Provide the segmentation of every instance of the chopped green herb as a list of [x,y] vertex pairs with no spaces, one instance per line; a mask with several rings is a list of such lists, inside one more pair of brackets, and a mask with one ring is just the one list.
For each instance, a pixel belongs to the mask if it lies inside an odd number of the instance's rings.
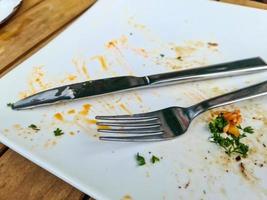
[[209,123],[209,126],[211,133],[223,133],[223,129],[228,123],[224,118],[222,114],[221,114],[218,116],[213,120]]
[[36,131],[37,131],[41,130],[34,124],[32,124],[27,127],[30,128]]
[[153,155],[151,158],[151,161],[153,164],[160,161],[161,160],[157,157]]
[[14,105],[14,103],[7,103],[7,106],[12,108]]
[[162,58],[166,56],[164,54],[160,54],[160,58],[161,56]]
[[243,129],[243,132],[251,134],[254,133],[254,129],[250,126],[246,127]]
[[245,144],[240,141],[242,138],[247,137],[245,133],[252,133],[254,132],[252,128],[251,127],[247,127],[243,129],[242,130],[241,126],[237,126],[237,128],[238,128],[244,132],[237,137],[231,134],[226,136],[222,136],[223,130],[223,128],[228,124],[226,120],[224,118],[222,114],[221,114],[218,116],[213,120],[209,123],[209,128],[212,135],[210,138],[210,141],[222,147],[229,156],[234,153],[239,154],[243,157],[246,157],[249,150],[249,146]]
[[136,159],[137,163],[140,167],[141,166],[146,164],[145,158],[138,153],[137,152]]
[[54,130],[54,135],[57,136],[63,135],[64,133],[61,129],[57,128],[58,129]]

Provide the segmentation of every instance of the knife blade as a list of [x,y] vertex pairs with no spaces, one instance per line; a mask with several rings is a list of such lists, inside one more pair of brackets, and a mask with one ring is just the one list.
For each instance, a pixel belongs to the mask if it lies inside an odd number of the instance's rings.
[[132,76],[126,76],[116,77],[87,81],[58,87],[43,91],[18,101],[12,105],[12,108],[16,110],[24,109],[53,104],[55,103],[88,97],[92,97],[115,92],[134,89],[151,86],[159,86],[168,84],[188,82],[189,81],[198,81],[208,79],[221,77],[241,75],[258,72],[267,69],[267,65],[260,57],[251,58],[213,65],[205,67],[196,68],[178,71],[140,77]]

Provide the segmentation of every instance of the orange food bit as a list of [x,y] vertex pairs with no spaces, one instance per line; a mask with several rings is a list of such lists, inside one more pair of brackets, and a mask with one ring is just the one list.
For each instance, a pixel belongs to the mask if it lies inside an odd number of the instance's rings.
[[63,117],[61,113],[57,113],[53,116],[58,120],[63,121]]
[[69,75],[68,77],[68,81],[69,79],[71,81],[76,79],[78,77],[74,75]]
[[112,48],[116,47],[117,43],[117,41],[115,40],[111,41],[109,41],[107,45],[106,44],[107,48]]
[[76,111],[73,109],[70,110],[66,113],[70,114],[74,114]]
[[240,131],[239,130],[236,126],[232,125],[230,125],[228,130],[227,133],[230,134],[235,135],[233,136],[238,137],[240,135]]
[[229,123],[224,127],[223,131],[226,133],[234,135],[236,137],[238,137],[240,134],[240,132],[238,128],[237,127],[242,121],[242,117],[240,111],[241,110],[236,110],[232,112],[227,111],[219,112],[223,115],[224,119]]
[[83,108],[79,113],[79,114],[84,115],[88,115],[89,111],[92,106],[89,104],[85,104],[84,103]]
[[97,122],[97,120],[93,119],[88,119],[85,121],[89,124],[96,124]]
[[108,126],[97,126],[99,130],[100,129],[110,129],[110,127]]

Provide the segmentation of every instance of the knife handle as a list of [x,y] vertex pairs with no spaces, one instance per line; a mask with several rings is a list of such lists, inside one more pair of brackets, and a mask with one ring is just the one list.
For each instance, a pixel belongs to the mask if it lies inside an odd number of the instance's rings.
[[265,61],[259,57],[254,57],[256,58],[252,58],[240,60],[219,64],[212,65],[205,67],[196,68],[179,71],[159,74],[147,76],[145,77],[150,85],[166,84],[170,84],[176,82],[178,83],[192,81],[197,81],[209,79],[225,77],[230,76],[243,75],[267,69],[267,66]]

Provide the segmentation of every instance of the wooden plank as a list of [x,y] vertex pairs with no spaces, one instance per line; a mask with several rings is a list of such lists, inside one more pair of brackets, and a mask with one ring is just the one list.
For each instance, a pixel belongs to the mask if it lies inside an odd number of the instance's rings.
[[19,8],[18,12],[17,12],[15,17],[19,16],[21,14],[29,9],[30,9],[35,6],[39,3],[45,0],[23,0],[22,6]]
[[78,200],[83,199],[85,195],[78,190],[69,185],[48,172],[42,169],[33,163],[24,158],[13,151],[9,150],[4,154],[3,154],[0,160],[0,199],[15,199],[40,200],[44,199],[63,200]]
[[4,145],[0,143],[0,157],[3,155],[8,148],[9,147],[7,147]]
[[14,18],[13,21],[5,25],[0,31],[0,73],[7,69],[18,59],[39,43],[68,23],[68,22],[76,17],[82,12],[92,5],[96,0],[64,0],[64,4],[61,0],[43,0],[35,6],[29,9],[24,12],[18,17]]
[[257,1],[245,0],[220,0],[221,2],[230,3],[236,4],[239,5],[247,6],[261,9],[266,9],[267,11],[267,5],[265,3],[255,2]]

